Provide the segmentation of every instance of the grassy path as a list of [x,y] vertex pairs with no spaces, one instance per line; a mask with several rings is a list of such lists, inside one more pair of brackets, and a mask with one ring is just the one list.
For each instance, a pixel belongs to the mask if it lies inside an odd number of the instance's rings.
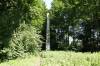
[[38,57],[35,62],[34,65],[35,66],[41,66],[41,59],[42,58]]
[[[1,63],[0,66],[36,66],[40,66],[39,61],[40,63],[40,57],[33,56],[29,56],[29,57],[23,59],[21,58],[15,60],[11,60],[7,62]],[[37,64],[38,65],[36,65],[36,64]]]

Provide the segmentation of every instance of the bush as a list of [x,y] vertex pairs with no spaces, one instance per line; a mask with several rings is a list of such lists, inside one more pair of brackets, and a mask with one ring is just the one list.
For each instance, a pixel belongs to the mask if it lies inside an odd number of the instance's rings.
[[41,37],[35,28],[30,25],[22,24],[21,23],[20,27],[17,28],[16,31],[13,32],[12,37],[9,42],[9,46],[5,49],[3,50],[7,53],[4,54],[7,54],[9,60],[10,59],[17,58],[17,57],[21,57],[26,53],[30,53],[34,54],[39,51],[40,51],[41,43],[42,43],[40,39]]

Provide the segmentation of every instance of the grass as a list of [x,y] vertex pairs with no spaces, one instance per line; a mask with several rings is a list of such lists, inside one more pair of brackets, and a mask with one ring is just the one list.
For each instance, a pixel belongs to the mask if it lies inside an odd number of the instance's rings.
[[72,52],[58,51],[48,51],[46,52],[42,52],[42,56],[41,54],[42,60],[42,65],[40,66],[100,66],[100,52],[91,53],[89,52],[85,53],[77,52]]
[[30,56],[23,59],[21,58],[19,58],[15,60],[11,60],[7,62],[1,63],[0,66],[34,66],[36,59],[40,57],[34,56]]
[[[100,66],[100,52],[90,53],[91,52],[84,53],[80,52],[76,52],[66,51],[67,52],[63,51],[45,51],[41,52],[41,61],[42,62],[38,61],[41,63],[41,66]],[[23,59],[21,58],[19,58],[15,60],[9,60],[11,61],[1,63],[0,66],[36,66],[34,65],[39,63],[36,63],[37,59],[40,59],[40,57],[38,56],[30,56]]]

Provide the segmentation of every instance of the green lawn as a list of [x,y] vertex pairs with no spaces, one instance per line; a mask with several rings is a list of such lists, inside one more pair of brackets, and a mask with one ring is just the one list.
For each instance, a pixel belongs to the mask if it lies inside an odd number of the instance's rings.
[[23,59],[21,58],[15,60],[11,60],[7,62],[1,63],[0,66],[34,66],[34,65],[36,61],[39,57],[34,56],[30,56]]
[[47,52],[42,52],[42,56],[41,54],[42,58],[42,65],[40,66],[100,66],[100,52],[92,53],[87,52],[89,53],[83,53],[79,52],[75,53],[77,52],[71,52],[57,51],[49,51]]
[[[41,64],[41,66],[100,66],[100,52],[91,53],[87,52],[89,53],[74,52],[71,52],[67,51],[69,52],[61,51],[46,51],[48,52],[44,51],[42,53],[41,51],[41,62],[39,61]],[[37,59],[40,59],[40,57],[38,56],[31,56],[27,57],[23,59],[20,58],[15,60],[11,60],[7,62],[1,63],[0,66],[35,66],[36,63],[37,65],[36,66],[38,65]]]

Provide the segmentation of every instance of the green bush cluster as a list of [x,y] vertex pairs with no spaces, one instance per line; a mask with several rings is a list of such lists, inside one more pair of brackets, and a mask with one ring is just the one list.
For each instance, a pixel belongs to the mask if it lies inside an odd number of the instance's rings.
[[40,33],[42,30],[42,26],[45,21],[44,21],[45,19],[44,14],[45,10],[45,6],[43,1],[41,0],[30,0],[32,1],[28,0],[3,0],[5,1],[0,1],[0,60],[3,61],[1,60],[11,59],[15,59],[15,58],[24,56],[24,54],[29,53],[36,54],[40,49],[42,41],[40,40],[42,36],[41,37]]
[[0,54],[4,54],[2,55],[6,57],[4,58],[3,56],[2,59],[11,59],[19,57],[23,57],[25,53],[33,53],[31,54],[35,53],[34,54],[38,52],[39,50],[40,52],[41,47],[40,49],[42,42],[40,39],[41,39],[41,34],[40,36],[36,29],[32,26],[27,25],[25,24],[21,24],[20,27],[17,28],[16,31],[13,32],[12,36],[13,37],[9,39],[9,44],[8,42],[9,46],[0,51],[3,52]]
[[12,39],[11,37],[9,44],[9,49],[10,51],[8,55],[12,57],[22,56],[23,53],[28,53],[26,52],[34,53],[40,50],[41,44],[41,39],[40,41],[41,36],[37,33],[37,31],[34,27],[30,26],[23,24],[25,25],[21,24],[19,28],[18,28],[16,33],[15,31],[12,35]]

